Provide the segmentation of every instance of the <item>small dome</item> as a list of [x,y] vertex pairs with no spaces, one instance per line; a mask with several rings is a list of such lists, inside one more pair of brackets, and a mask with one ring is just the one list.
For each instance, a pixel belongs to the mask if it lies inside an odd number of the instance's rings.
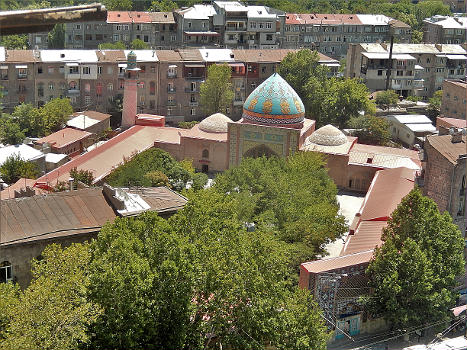
[[312,143],[325,146],[337,146],[345,144],[348,141],[346,136],[337,128],[329,124],[320,128],[313,133],[308,139],[308,143]]
[[127,56],[127,70],[136,68],[137,64],[137,55],[132,51],[130,51]]
[[226,133],[228,130],[228,123],[233,121],[222,113],[216,113],[202,120],[199,125],[199,129],[205,132],[212,133]]
[[243,119],[248,122],[289,127],[301,127],[304,120],[305,109],[301,99],[291,86],[277,73],[274,73],[251,93],[246,100],[243,106]]

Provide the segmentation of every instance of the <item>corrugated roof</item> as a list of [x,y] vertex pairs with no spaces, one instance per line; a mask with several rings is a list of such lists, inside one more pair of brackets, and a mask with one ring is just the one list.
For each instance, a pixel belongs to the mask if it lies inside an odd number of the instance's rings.
[[[2,232],[0,245],[9,245],[79,234],[97,232],[106,222],[114,220],[117,215],[113,208],[106,199],[101,188],[89,188],[75,191],[62,192],[43,195],[6,200],[2,202],[0,227]],[[150,209],[159,212],[174,211],[183,207],[186,203],[186,198],[164,187],[159,187],[129,192],[138,194],[146,203],[150,205]]]
[[28,161],[42,156],[43,154],[41,151],[27,145],[23,144],[16,145],[12,145],[3,147],[0,148],[0,165],[4,163],[7,158],[16,155],[20,156],[24,160]]
[[175,20],[172,12],[150,12],[149,14],[151,18],[152,23],[165,23],[174,24],[175,22]]
[[70,144],[84,139],[92,135],[90,132],[84,131],[67,127],[63,129],[51,134],[36,141],[35,142],[40,145],[44,143],[50,143],[52,147],[61,148]]
[[178,51],[170,50],[157,50],[157,55],[160,62],[180,62],[183,60],[182,59]]
[[346,267],[350,266],[364,263],[368,263],[371,259],[373,255],[373,250],[367,250],[369,251],[360,252],[353,254],[331,258],[327,258],[311,262],[302,263],[301,267],[310,273],[319,273]]
[[428,117],[424,115],[413,114],[409,114],[407,115],[393,115],[389,116],[395,119],[400,123],[405,124],[424,124],[431,123],[431,121]]
[[449,161],[455,165],[460,155],[466,155],[467,152],[466,147],[466,135],[462,136],[462,142],[452,143],[452,139],[451,135],[446,135],[440,136],[436,135],[426,136],[426,142],[434,148],[441,154]]
[[201,62],[204,60],[203,59],[199,50],[200,49],[182,49],[180,50],[179,51],[180,57],[181,57],[183,61],[194,61]]
[[381,237],[383,228],[387,226],[387,221],[364,221],[360,223],[357,229],[353,235],[348,235],[347,240],[341,252],[341,255],[351,254],[372,249],[382,244]]
[[111,118],[111,115],[109,114],[99,112],[95,111],[85,111],[81,112],[77,112],[73,113],[73,116],[77,116],[84,115],[92,119],[100,121],[106,120]]
[[107,14],[107,23],[131,23],[131,19],[130,15],[128,11],[108,11]]
[[99,62],[113,62],[126,61],[126,57],[124,51],[122,50],[97,50],[96,53]]
[[442,126],[446,127],[447,128],[453,127],[462,128],[467,128],[467,120],[443,117],[438,117],[437,120],[437,127]]
[[5,62],[9,62],[13,63],[18,62],[35,62],[39,61],[36,57],[34,52],[36,51],[32,50],[13,50],[7,49],[6,52]]

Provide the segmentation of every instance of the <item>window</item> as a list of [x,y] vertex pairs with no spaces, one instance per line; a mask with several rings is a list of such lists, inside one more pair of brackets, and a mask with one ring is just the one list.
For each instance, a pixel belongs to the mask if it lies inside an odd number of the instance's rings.
[[129,40],[129,35],[127,34],[123,34],[122,39],[124,42],[128,42]]
[[122,27],[121,25],[116,25],[116,30],[119,31],[123,28]]
[[113,36],[113,40],[114,42],[118,42],[120,39],[120,35],[118,34],[114,34]]
[[256,28],[257,24],[256,22],[250,22],[250,28]]
[[119,88],[120,90],[124,89],[124,81],[125,80],[121,79],[119,81]]
[[59,73],[63,74],[65,71],[65,70],[64,66],[60,66],[59,69]]
[[129,25],[123,25],[123,30],[128,31],[129,29]]
[[139,84],[137,84],[140,89],[144,89],[145,85],[143,81],[139,82],[137,83]]
[[109,91],[113,91],[113,84],[111,83],[110,82],[107,86],[107,90]]
[[77,84],[75,81],[71,81],[68,86],[69,86],[69,89],[72,90],[76,90],[78,89]]
[[13,280],[12,272],[12,266],[10,262],[6,261],[5,261],[0,264],[0,283],[5,283]]
[[169,116],[173,115],[173,108],[171,107],[167,107],[167,115]]
[[54,74],[54,67],[53,66],[49,66],[48,69],[48,74]]
[[191,116],[195,116],[196,114],[196,109],[195,108],[191,108],[190,113]]
[[37,70],[38,75],[39,74],[42,74],[43,73],[43,69],[42,66],[39,66]]
[[149,36],[148,35],[144,35],[143,40],[143,41],[147,43],[148,41],[149,43]]
[[261,68],[261,72],[264,73],[266,73],[266,66],[262,66]]
[[91,41],[92,39],[92,34],[85,34],[85,40]]
[[85,105],[87,106],[91,105],[91,96],[87,95],[85,95]]
[[49,82],[48,86],[49,88],[49,90],[54,90],[54,83],[53,82]]
[[171,35],[171,41],[176,41],[176,35]]
[[99,75],[102,74],[102,66],[99,66],[97,69],[97,71]]
[[188,28],[192,28],[192,23],[190,22],[188,22]]
[[273,35],[271,34],[267,34],[266,37],[267,42],[268,41],[272,41],[273,39]]
[[81,24],[78,24],[74,27],[79,30],[81,29]]
[[156,71],[156,67],[155,66],[151,66],[151,73],[155,73]]
[[150,84],[150,95],[155,95],[155,82],[151,81]]
[[272,27],[272,22],[266,22],[266,27],[267,29],[271,29]]
[[81,69],[83,69],[83,74],[86,74],[87,75],[91,73],[90,71],[90,67],[86,66],[85,66]]
[[74,67],[69,67],[69,74],[79,74],[79,68],[76,66],[72,66]]
[[145,65],[142,65],[141,67],[140,65],[141,73],[145,73],[145,67],[146,69]]
[[264,24],[260,22],[259,24],[259,28],[262,29],[263,29],[264,25]]
[[232,41],[235,40],[235,35],[229,34],[228,36],[228,40]]
[[202,23],[202,27],[205,28],[206,28],[206,22],[203,21]]
[[90,92],[91,88],[90,84],[88,83],[86,83],[84,87],[85,92]]
[[378,74],[377,72],[378,76],[382,76],[382,72],[384,72],[382,70],[378,70]]
[[38,97],[43,97],[44,95],[44,85],[43,83],[39,83],[38,85],[38,89],[37,94],[38,92]]
[[107,74],[109,74],[109,75],[113,73],[113,67],[112,66],[108,66],[107,69]]
[[209,158],[209,150],[205,149],[202,151],[202,158],[207,158],[205,159]]
[[191,94],[190,98],[190,102],[196,102],[196,98],[194,94]]
[[98,96],[102,96],[102,93],[103,87],[102,83],[97,83],[96,86],[96,95]]
[[96,34],[95,39],[97,41],[102,41],[103,39],[103,35],[101,34]]

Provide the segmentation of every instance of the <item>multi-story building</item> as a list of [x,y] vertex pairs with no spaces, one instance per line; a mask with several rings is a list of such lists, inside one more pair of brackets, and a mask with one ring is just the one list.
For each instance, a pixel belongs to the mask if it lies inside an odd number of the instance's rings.
[[465,189],[466,183],[466,161],[467,157],[466,146],[466,137],[461,130],[453,129],[451,134],[439,136],[427,136],[424,146],[426,162],[423,193],[433,199],[437,204],[440,212],[448,211],[454,221],[459,227],[464,234],[465,232],[465,201],[466,193]]
[[450,118],[462,119],[466,120],[467,106],[467,82],[460,80],[445,80],[443,84],[443,95],[440,109],[440,113],[445,117]]
[[423,40],[425,43],[448,44],[461,44],[467,42],[467,17],[453,17],[436,15],[430,18],[427,18],[423,21],[424,25],[423,32]]
[[[466,66],[466,51],[461,45],[447,44],[393,44],[390,84],[389,88],[395,90],[403,96],[414,95],[419,96],[425,100],[432,96],[435,91],[440,90],[445,79],[459,79],[464,78]],[[387,77],[386,72],[388,68],[389,53],[390,49],[389,44],[383,43],[381,44],[351,44],[348,49],[345,76],[349,77],[361,77],[372,91],[385,90]]]
[[467,7],[467,0],[443,0],[443,2],[444,4],[449,6],[452,13],[466,13]]
[[[187,120],[199,120],[207,116],[200,104],[200,85],[206,78],[207,66],[214,64],[228,64],[232,71],[232,83],[235,93],[235,98],[227,114],[234,120],[240,119],[245,98],[260,84],[274,72],[284,57],[295,50],[277,49],[273,50],[182,49],[180,50],[135,50],[139,70],[137,79],[138,89],[137,113],[163,114],[169,123]],[[0,49],[0,84],[3,88],[4,97],[2,102],[5,110],[11,110],[22,102],[31,103],[37,106],[41,106],[51,99],[59,97],[68,97],[75,110],[92,110],[111,113],[118,112],[123,97],[124,81],[124,70],[127,65],[128,50],[10,50]],[[338,61],[320,54],[320,63],[331,67],[331,74],[337,74]]]
[[214,27],[213,17],[216,13],[213,5],[209,4],[196,4],[189,8],[176,11],[174,12],[180,39],[179,46],[192,47],[203,46],[216,47],[220,46],[221,42],[219,26]]
[[411,30],[409,26],[404,23],[382,15],[340,14],[298,14],[288,13],[285,20],[284,39],[282,47],[287,48],[310,48],[335,58],[344,58],[347,53],[348,46],[352,43],[379,43],[390,40],[392,34],[401,42],[410,42],[411,34]]
[[106,22],[91,22],[66,24],[65,37],[65,48],[89,48],[93,49],[98,48],[99,44],[111,42],[123,42],[128,47],[133,40],[137,39],[141,40],[150,47],[155,48],[175,48],[179,39],[177,32],[177,26],[172,12],[158,12],[154,13],[148,12],[122,11],[108,11]]

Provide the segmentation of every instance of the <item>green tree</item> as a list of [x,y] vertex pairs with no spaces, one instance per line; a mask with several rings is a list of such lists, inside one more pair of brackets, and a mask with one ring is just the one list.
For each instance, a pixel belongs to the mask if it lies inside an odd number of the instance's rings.
[[123,42],[119,41],[114,43],[108,42],[110,43],[105,43],[99,44],[99,49],[102,50],[108,49],[115,50],[123,50],[127,49],[126,45]]
[[152,187],[156,187],[165,186],[171,188],[168,177],[162,172],[160,171],[150,171],[144,175],[144,178],[149,180],[150,182],[150,186]]
[[381,108],[387,109],[391,106],[396,105],[399,99],[398,95],[397,94],[394,90],[385,90],[387,91],[382,91],[377,93],[375,100],[377,106]]
[[15,145],[23,142],[25,135],[23,131],[21,130],[19,125],[13,121],[11,117],[7,115],[0,116],[0,141],[5,144]]
[[81,169],[79,170],[78,171],[76,167],[70,170],[70,177],[74,179],[76,186],[78,181],[83,183],[86,185],[90,186],[93,184],[94,178],[93,173],[89,170],[85,170]]
[[1,39],[1,46],[3,46],[7,49],[28,49],[29,45],[28,40],[28,36],[24,34],[20,35],[14,35],[2,36]]
[[377,117],[370,115],[365,115],[357,118],[351,119],[350,126],[356,130],[352,135],[358,137],[358,142],[365,144],[386,146],[389,142],[391,137],[390,129],[389,128],[389,124],[386,119]]
[[178,5],[174,2],[170,0],[161,0],[157,1],[152,1],[151,5],[148,11],[155,12],[170,12],[178,8]]
[[144,49],[148,49],[150,48],[149,44],[145,43],[143,40],[139,39],[134,39],[130,44],[130,48],[134,50]]
[[319,63],[319,56],[317,52],[306,49],[293,53],[289,53],[280,64],[279,73],[294,89],[301,98],[305,106],[305,111],[307,116],[316,120],[318,125],[333,124],[337,125],[341,128],[347,126],[350,118],[358,116],[360,111],[367,113],[371,113],[375,110],[374,105],[368,98],[369,92],[365,85],[355,79],[345,79],[329,77],[329,69]]
[[53,29],[48,34],[48,48],[51,49],[63,49],[65,46],[65,28],[63,23],[60,23],[55,25]]
[[207,174],[203,173],[195,173],[193,176],[193,181],[192,188],[195,190],[199,190],[203,189],[206,184],[207,184],[208,180],[209,179]]
[[443,92],[442,90],[437,90],[429,100],[429,104],[427,110],[428,115],[430,119],[434,122],[436,122],[436,118],[439,117],[440,113],[440,109],[442,100]]
[[87,327],[96,319],[100,311],[95,304],[86,300],[86,291],[90,281],[87,276],[90,253],[87,245],[76,244],[64,249],[54,244],[45,248],[42,254],[43,259],[39,261],[34,260],[32,266],[33,279],[30,285],[23,291],[10,283],[0,285],[0,322],[4,325],[0,329],[0,349],[74,349],[88,341]]
[[11,115],[13,121],[18,124],[22,132],[24,132],[26,136],[33,137],[38,137],[44,135],[43,128],[43,120],[39,109],[34,107],[32,104],[28,103],[28,104],[23,103],[15,107]]
[[27,161],[23,160],[18,154],[13,154],[6,159],[0,167],[0,173],[1,177],[6,183],[11,184],[16,182],[21,178],[26,178],[33,179],[37,178],[40,173],[38,166],[34,163]]
[[44,105],[39,111],[43,121],[43,131],[44,135],[47,135],[63,128],[68,120],[70,116],[73,112],[73,109],[68,98],[55,98]]
[[107,10],[112,11],[119,11],[132,10],[133,4],[131,0],[104,0],[102,3],[104,4]]
[[376,314],[383,315],[394,327],[399,329],[408,326],[415,326],[449,318],[449,309],[455,305],[455,294],[452,290],[456,285],[456,277],[464,273],[463,247],[464,245],[461,233],[447,212],[441,214],[434,201],[422,195],[420,189],[414,189],[405,197],[390,218],[382,236],[383,245],[376,249],[374,258],[367,269],[367,273],[370,279],[370,287],[375,290],[368,302],[369,309]]
[[178,125],[179,128],[187,129],[191,129],[194,126],[200,122],[198,121],[188,121],[190,122],[182,121],[184,122],[179,122]]
[[234,97],[231,81],[231,68],[226,64],[219,65],[213,64],[208,67],[208,71],[206,81],[200,85],[200,102],[206,114],[210,115],[218,112],[222,113],[226,113],[226,109],[231,105]]

